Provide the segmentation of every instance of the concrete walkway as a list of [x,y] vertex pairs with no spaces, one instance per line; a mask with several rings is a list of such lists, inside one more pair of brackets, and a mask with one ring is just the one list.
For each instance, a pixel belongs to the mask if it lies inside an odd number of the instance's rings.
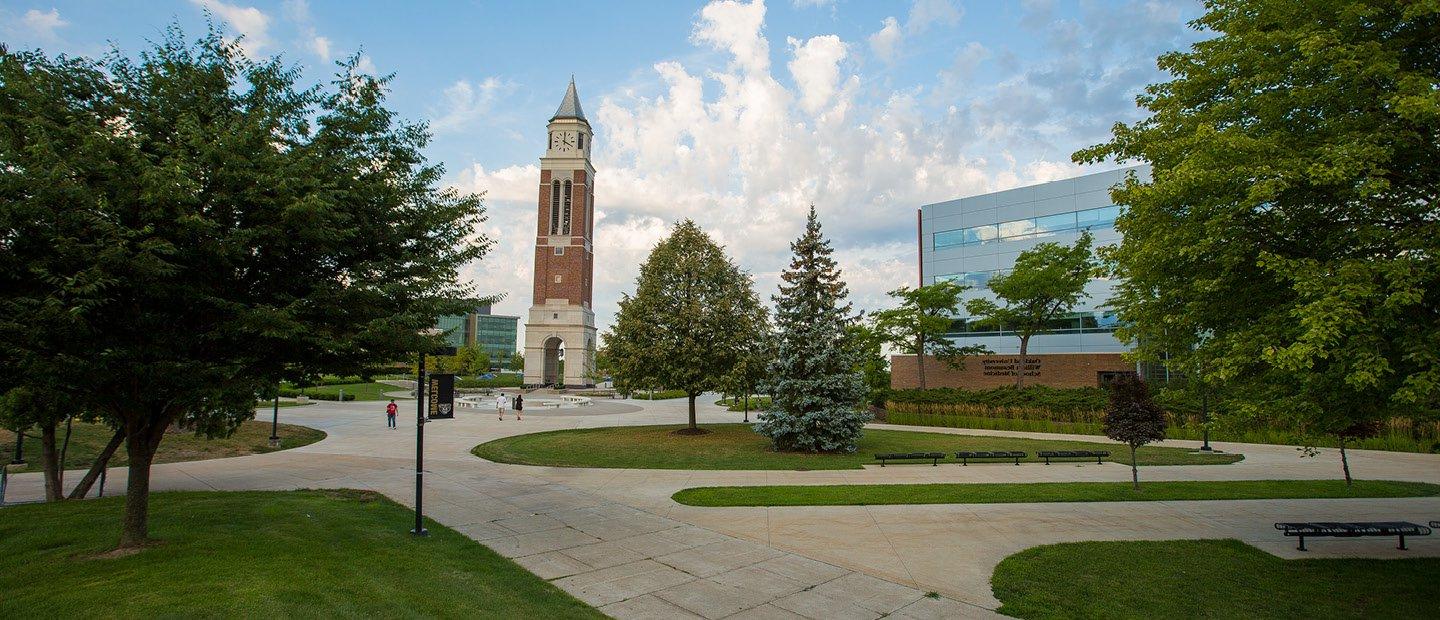
[[[697,508],[678,505],[668,498],[680,488],[711,485],[1128,480],[1129,468],[1117,464],[900,466],[834,471],[698,471],[555,468],[494,464],[469,455],[470,447],[502,436],[556,429],[682,422],[686,403],[679,401],[603,401],[579,410],[530,413],[523,422],[463,411],[457,420],[435,421],[426,427],[426,514],[503,554],[612,616],[623,618],[727,617],[858,618],[992,617],[998,604],[989,589],[989,576],[1000,559],[1030,546],[1064,541],[1199,538],[1239,538],[1284,558],[1302,555],[1270,526],[1278,520],[1428,520],[1440,518],[1440,498],[1373,500],[1285,500],[755,508]],[[220,490],[350,487],[375,490],[413,506],[414,413],[402,408],[402,429],[386,430],[381,403],[324,403],[280,412],[285,421],[320,428],[330,435],[319,443],[286,452],[154,467],[153,488]],[[1150,467],[1141,469],[1142,480],[1337,478],[1340,470],[1333,450],[1303,460],[1293,447],[1217,444],[1217,448],[1246,454],[1246,460],[1232,465]],[[1359,478],[1440,481],[1440,456],[1352,450],[1352,467]],[[1409,552],[1394,551],[1393,541],[1316,539],[1306,557],[1440,557],[1440,538],[1414,538]],[[16,476],[10,499],[41,496],[38,474]],[[699,409],[702,422],[739,421],[740,416],[713,406],[709,397]],[[1101,438],[952,429],[923,429],[937,432],[1105,440]],[[110,474],[110,490],[123,489],[124,471]]]

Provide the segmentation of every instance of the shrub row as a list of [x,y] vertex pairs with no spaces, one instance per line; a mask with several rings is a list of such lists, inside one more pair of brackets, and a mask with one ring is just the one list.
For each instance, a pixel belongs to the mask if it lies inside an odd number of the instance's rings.
[[[1069,389],[1034,386],[1020,389],[1009,387],[986,390],[965,390],[946,388],[927,390],[906,390],[894,392],[888,404],[887,421],[896,424],[965,428],[1101,435],[1107,396],[1102,388],[1077,388]],[[1346,444],[1356,448],[1416,452],[1440,452],[1440,422],[1397,417],[1389,419],[1377,437]],[[1222,416],[1216,420],[1229,423],[1211,425],[1211,440],[1288,445],[1312,444],[1334,448],[1338,443],[1330,437],[1307,438],[1303,430],[1261,421],[1237,423]],[[1155,400],[1168,410],[1168,438],[1198,440],[1204,435],[1204,426],[1197,402],[1183,393],[1175,390],[1158,390]]]
[[1018,388],[1008,386],[985,390],[968,390],[952,388],[941,388],[922,390],[915,389],[894,391],[889,396],[889,402],[902,405],[915,405],[909,409],[916,411],[938,411],[946,409],[929,407],[927,405],[973,405],[1025,409],[1040,409],[1054,412],[1075,413],[1104,410],[1108,400],[1107,393],[1100,387],[1076,388],[1056,388],[1044,386],[1033,386]]

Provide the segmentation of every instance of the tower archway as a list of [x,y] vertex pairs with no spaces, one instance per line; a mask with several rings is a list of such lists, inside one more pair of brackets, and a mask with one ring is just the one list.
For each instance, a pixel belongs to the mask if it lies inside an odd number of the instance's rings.
[[564,346],[564,342],[560,337],[552,336],[544,341],[544,355],[543,360],[542,383],[546,385],[560,385],[564,381],[561,375]]

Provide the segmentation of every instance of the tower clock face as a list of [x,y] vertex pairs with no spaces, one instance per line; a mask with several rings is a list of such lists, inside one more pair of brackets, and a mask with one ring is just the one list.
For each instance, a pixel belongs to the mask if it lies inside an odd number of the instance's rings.
[[552,133],[551,140],[551,148],[558,151],[570,151],[577,148],[577,134],[573,132],[560,131]]

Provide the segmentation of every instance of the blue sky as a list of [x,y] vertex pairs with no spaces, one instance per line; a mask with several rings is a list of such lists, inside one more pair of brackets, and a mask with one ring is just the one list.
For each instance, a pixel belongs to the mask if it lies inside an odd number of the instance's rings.
[[918,205],[1084,173],[1068,160],[1072,151],[1104,140],[1112,123],[1141,118],[1133,98],[1145,85],[1162,79],[1154,57],[1202,38],[1185,24],[1202,12],[1198,2],[1183,0],[866,1],[806,0],[686,2],[349,2],[241,0],[63,1],[0,1],[0,39],[14,47],[97,56],[114,45],[131,54],[173,22],[198,35],[209,12],[254,55],[281,55],[315,81],[325,79],[337,59],[361,53],[363,67],[394,75],[391,104],[405,118],[430,121],[435,137],[427,156],[446,165],[449,183],[470,191],[485,191],[491,218],[482,232],[500,241],[495,252],[465,272],[483,291],[509,293],[496,311],[523,316],[528,309],[538,173],[546,123],[572,73],[596,134],[596,312],[602,329],[610,323],[621,291],[629,291],[645,253],[677,218],[691,217],[724,243],[768,298],[812,201],[832,238],[859,308],[883,306],[885,290],[915,281],[915,210]]

